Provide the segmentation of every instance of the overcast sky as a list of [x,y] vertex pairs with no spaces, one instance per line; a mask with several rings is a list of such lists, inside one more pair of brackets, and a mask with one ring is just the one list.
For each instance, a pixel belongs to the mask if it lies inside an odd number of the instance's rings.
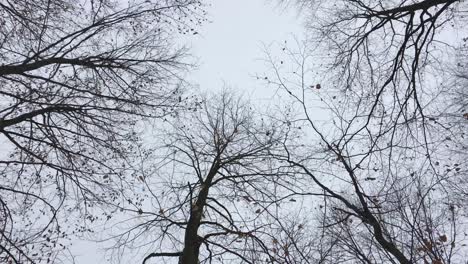
[[208,10],[210,23],[205,24],[200,30],[200,34],[191,39],[192,53],[199,58],[199,68],[190,75],[189,79],[199,84],[202,90],[215,90],[222,89],[224,85],[243,91],[258,98],[264,97],[264,87],[257,82],[253,76],[258,72],[263,72],[266,64],[260,59],[264,59],[264,45],[268,45],[274,42],[282,42],[302,33],[301,21],[298,17],[298,12],[293,9],[284,9],[271,0],[214,0]]
[[[191,47],[191,53],[198,58],[199,68],[188,75],[188,81],[199,85],[201,90],[206,91],[221,90],[225,85],[258,100],[265,99],[271,96],[266,87],[255,81],[254,74],[265,71],[265,63],[260,59],[264,59],[264,46],[276,42],[282,42],[292,39],[294,35],[299,36],[302,32],[302,24],[297,11],[291,8],[287,10],[276,5],[273,0],[212,0],[211,5],[208,9],[208,18],[210,22],[203,25],[198,34],[190,37],[187,44]],[[99,246],[92,242],[82,241],[74,241],[74,245],[71,249],[76,257],[76,263],[81,264],[106,263],[103,251],[99,250]],[[141,259],[135,259],[135,263],[140,263]]]

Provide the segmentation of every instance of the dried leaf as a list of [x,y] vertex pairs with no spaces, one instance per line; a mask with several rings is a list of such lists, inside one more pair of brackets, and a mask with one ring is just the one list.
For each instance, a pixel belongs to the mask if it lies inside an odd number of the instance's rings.
[[445,234],[440,236],[439,235],[439,240],[442,242],[447,242],[447,240],[448,240],[446,235]]

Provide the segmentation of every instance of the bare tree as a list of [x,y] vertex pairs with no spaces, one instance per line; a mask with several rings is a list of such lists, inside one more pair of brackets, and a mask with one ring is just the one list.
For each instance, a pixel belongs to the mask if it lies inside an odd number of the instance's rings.
[[204,19],[199,0],[133,1],[127,3],[110,0],[87,1],[49,0],[27,1],[0,1],[0,77],[1,81],[0,100],[0,142],[2,149],[0,160],[0,263],[15,263],[57,262],[56,253],[66,246],[60,243],[60,238],[66,236],[66,225],[61,225],[77,212],[84,218],[92,217],[85,212],[88,208],[108,199],[114,199],[127,183],[134,180],[131,173],[140,144],[138,124],[146,120],[163,117],[183,106],[181,73],[189,66],[184,60],[185,49],[174,48],[170,35],[174,32],[195,33],[194,28]]
[[275,222],[267,220],[280,205],[289,202],[288,195],[291,191],[288,173],[288,163],[281,164],[272,159],[270,153],[279,150],[287,136],[288,128],[285,124],[263,117],[247,103],[227,91],[221,94],[204,99],[200,109],[181,115],[171,123],[166,133],[160,137],[164,147],[157,147],[160,158],[156,164],[157,170],[145,176],[145,185],[151,193],[137,209],[133,209],[136,222],[129,229],[127,220],[120,222],[125,227],[120,235],[114,233],[117,243],[116,247],[147,248],[150,253],[144,258],[143,263],[162,263],[166,260],[170,263],[253,263],[257,260],[272,260],[270,231]]
[[[303,110],[308,126],[322,144],[323,150],[311,155],[310,160],[291,161],[314,179],[317,185],[334,197],[327,204],[335,209],[323,211],[323,222],[331,245],[336,245],[332,261],[345,261],[351,254],[355,260],[367,263],[383,261],[445,263],[462,260],[463,256],[453,257],[465,240],[460,230],[466,231],[466,225],[456,227],[465,221],[466,208],[461,200],[466,200],[466,173],[462,165],[466,157],[466,107],[463,76],[466,71],[466,18],[466,3],[462,1],[358,1],[351,0],[325,1],[305,1],[298,1],[309,12],[308,26],[311,33],[306,45],[309,49],[294,53],[284,48],[293,58],[292,75],[286,76],[284,63],[274,62],[272,83],[289,93]],[[325,107],[332,113],[333,125],[320,123],[310,109],[315,104]],[[331,163],[336,166],[332,173],[320,171],[312,161],[321,156],[326,168],[332,168]],[[336,179],[335,186],[325,185],[320,173],[325,173]],[[366,226],[370,238],[359,226]],[[377,255],[376,245],[385,252]],[[361,219],[357,224],[355,218]]]
[[[377,115],[381,104],[395,97],[395,119],[418,120],[426,127],[430,118],[435,119],[434,106],[449,99],[447,94],[455,89],[448,84],[448,78],[453,78],[453,70],[448,77],[443,70],[449,68],[459,72],[463,63],[459,59],[467,49],[462,47],[466,44],[466,19],[464,15],[467,9],[466,2],[457,0],[387,1],[336,0],[329,1],[297,0],[306,15],[307,24],[310,34],[307,43],[308,49],[322,53],[314,59],[320,60],[320,67],[332,69],[326,79],[328,86],[338,87],[341,91],[352,94],[359,93],[363,96],[370,96],[375,100],[369,106],[367,114],[369,118],[363,127],[369,124],[372,116]],[[432,93],[440,93],[435,103]]]
[[[457,20],[456,16],[464,11],[464,3],[457,1],[423,1],[419,3],[404,1],[391,7],[392,1],[333,1],[317,5],[316,15],[310,25],[316,34],[297,49],[281,46],[284,56],[276,58],[269,54],[272,72],[260,78],[290,96],[291,102],[302,114],[302,118],[291,120],[292,126],[299,127],[309,136],[301,140],[306,146],[300,149],[295,141],[284,144],[286,153],[277,153],[278,158],[301,170],[302,174],[310,178],[310,190],[324,195],[315,197],[316,213],[320,216],[311,227],[320,229],[315,238],[318,244],[310,243],[316,254],[298,257],[303,261],[312,259],[320,263],[453,263],[466,259],[466,207],[459,200],[468,188],[466,184],[466,168],[462,165],[467,156],[465,138],[466,122],[464,97],[455,99],[454,94],[462,94],[461,78],[455,79],[442,68],[459,63],[453,72],[462,71],[460,57],[449,56],[449,60],[435,61],[441,45],[448,56],[461,49],[440,43],[443,26]],[[464,29],[455,27],[460,33]]]

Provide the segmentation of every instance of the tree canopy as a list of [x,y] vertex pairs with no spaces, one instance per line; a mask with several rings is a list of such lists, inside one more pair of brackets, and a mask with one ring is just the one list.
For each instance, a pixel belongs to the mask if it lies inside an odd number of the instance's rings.
[[468,179],[466,174],[468,109],[467,3],[459,0],[329,0],[276,1],[289,7],[297,6],[306,19],[305,38],[273,45],[265,52],[266,69],[258,83],[274,90],[275,104],[265,105],[230,89],[219,92],[203,92],[185,79],[193,68],[187,47],[177,45],[177,35],[195,35],[206,20],[205,2],[197,0],[131,1],[105,0],[0,1],[0,263],[74,263],[69,241],[91,237],[100,240],[108,247],[111,262],[168,263],[427,263],[436,264],[463,263],[468,257]]

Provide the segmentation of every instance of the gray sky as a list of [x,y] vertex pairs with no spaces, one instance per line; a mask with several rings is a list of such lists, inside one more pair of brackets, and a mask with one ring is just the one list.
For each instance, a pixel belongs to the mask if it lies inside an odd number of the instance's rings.
[[209,18],[212,22],[204,25],[200,30],[200,34],[191,39],[192,49],[193,54],[199,58],[199,68],[188,78],[199,84],[202,90],[217,90],[222,89],[224,85],[243,91],[258,98],[264,98],[265,88],[257,82],[253,76],[258,72],[263,72],[266,64],[260,60],[264,58],[264,46],[276,42],[282,42],[302,33],[301,23],[297,12],[291,8],[286,10],[276,5],[275,1],[261,0],[213,0],[209,13]]
[[[262,0],[211,0],[211,6],[208,10],[210,23],[206,23],[199,31],[198,35],[191,36],[188,40],[191,47],[191,53],[198,58],[199,68],[188,75],[188,81],[198,84],[202,91],[220,90],[226,85],[257,99],[267,98],[272,95],[265,86],[255,81],[254,74],[265,71],[265,63],[260,60],[264,58],[264,46],[276,42],[281,42],[292,39],[293,35],[299,35],[303,32],[297,10],[286,10],[275,5],[274,1]],[[81,264],[105,263],[104,252],[99,249],[100,245],[92,242],[82,241],[75,241],[71,249],[76,258],[76,263]],[[135,259],[135,263],[140,263],[142,259]]]

